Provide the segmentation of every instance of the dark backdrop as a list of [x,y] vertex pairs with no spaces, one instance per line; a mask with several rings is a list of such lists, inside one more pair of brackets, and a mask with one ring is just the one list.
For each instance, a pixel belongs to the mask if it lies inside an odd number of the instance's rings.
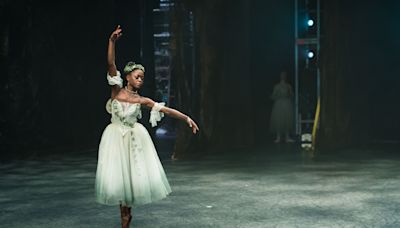
[[[128,60],[138,60],[148,65],[145,94],[151,96],[155,84],[151,79],[152,62],[151,15],[152,5],[145,1],[119,1],[105,0],[98,2],[71,1],[41,2],[20,0],[0,2],[1,62],[2,73],[0,95],[1,106],[0,121],[1,127],[0,138],[2,159],[18,150],[23,157],[35,150],[55,152],[54,148],[69,149],[96,148],[103,129],[111,118],[104,112],[104,104],[110,94],[105,80],[106,64],[106,48],[108,36],[118,22],[125,28],[124,36],[117,48],[119,68]],[[195,29],[198,88],[197,102],[186,103],[182,99],[176,107],[194,116],[202,129],[201,134],[190,138],[186,128],[179,130],[178,145],[186,145],[176,149],[182,154],[194,153],[196,147],[204,149],[216,146],[229,147],[252,146],[270,140],[272,136],[268,132],[271,103],[268,97],[281,69],[286,67],[293,77],[293,1],[264,1],[258,0],[233,2],[225,0],[195,2],[197,1],[182,1],[183,6],[193,11],[195,16]],[[320,137],[324,145],[366,143],[379,139],[399,140],[399,120],[400,110],[397,102],[400,85],[398,60],[400,33],[398,12],[400,7],[396,1],[323,1],[323,42],[321,54],[323,97]],[[189,92],[176,88],[181,97]],[[177,79],[186,80],[181,74]]]
[[146,9],[152,9],[152,5],[146,6],[138,1],[125,2],[106,0],[94,2],[80,1],[4,1],[0,3],[1,27],[1,67],[2,71],[0,96],[1,106],[0,122],[1,126],[0,138],[2,158],[28,156],[42,153],[84,149],[97,147],[102,131],[110,119],[104,108],[110,93],[105,77],[107,71],[106,62],[106,53],[109,35],[118,23],[124,28],[124,35],[117,45],[117,65],[121,69],[127,61],[134,60],[146,64],[149,77],[146,80],[145,94],[150,95],[154,85],[152,65],[152,26],[146,26],[147,30],[141,27],[141,23],[151,23]]
[[399,56],[400,46],[399,42],[400,28],[397,23],[399,19],[397,12],[400,8],[400,4],[396,1],[324,1],[324,33],[322,49],[322,123],[320,132],[324,146],[341,145],[365,145],[372,142],[400,141],[400,125],[399,121],[400,111],[398,104],[400,84],[400,77]]

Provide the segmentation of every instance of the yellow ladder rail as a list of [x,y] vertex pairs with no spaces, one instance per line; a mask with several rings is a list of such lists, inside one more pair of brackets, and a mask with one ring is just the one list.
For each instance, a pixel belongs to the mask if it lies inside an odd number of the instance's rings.
[[318,97],[317,105],[315,115],[313,127],[312,136],[312,150],[316,149],[315,148],[316,140],[316,135],[318,127],[319,120],[320,116],[320,97]]

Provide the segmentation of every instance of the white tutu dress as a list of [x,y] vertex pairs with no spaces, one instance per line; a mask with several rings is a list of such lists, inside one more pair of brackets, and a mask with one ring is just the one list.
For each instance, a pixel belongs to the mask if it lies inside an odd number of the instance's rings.
[[270,128],[271,132],[276,133],[288,133],[292,130],[293,124],[293,105],[291,97],[292,95],[291,88],[288,84],[284,83],[280,83],[275,85],[271,97],[274,101],[271,114],[270,123]]
[[[95,184],[95,191],[96,201],[101,204],[110,205],[136,206],[153,202],[165,198],[171,191],[171,189],[151,138],[146,129],[143,125],[136,121],[141,118],[141,105],[124,102],[115,99],[107,102],[107,111],[112,114],[111,122],[106,128],[103,133],[99,147],[98,160]],[[164,103],[156,103],[151,112],[150,121],[153,127],[163,117],[163,113],[158,112]],[[113,85],[113,79],[109,78],[109,84]],[[119,84],[123,85],[121,79]]]

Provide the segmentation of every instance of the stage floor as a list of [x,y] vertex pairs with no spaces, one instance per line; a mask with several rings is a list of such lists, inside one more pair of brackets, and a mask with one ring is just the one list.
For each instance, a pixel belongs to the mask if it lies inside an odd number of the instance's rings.
[[[365,150],[345,150],[327,154],[320,152],[313,157],[307,152],[302,152],[293,145],[269,145],[250,150],[245,148],[233,151],[226,151],[218,156],[209,156],[201,160],[175,161],[164,160],[163,164],[171,185],[173,192],[168,198],[153,204],[133,208],[133,222],[131,227],[155,228],[159,227],[184,228],[211,227],[242,228],[274,227],[400,227],[400,151],[388,151],[377,148]],[[107,228],[120,227],[119,208],[96,204],[94,200],[94,182],[97,158],[97,151],[83,151],[64,155],[55,155],[44,158],[27,161],[22,160],[0,164],[0,227],[59,228],[68,227]]]

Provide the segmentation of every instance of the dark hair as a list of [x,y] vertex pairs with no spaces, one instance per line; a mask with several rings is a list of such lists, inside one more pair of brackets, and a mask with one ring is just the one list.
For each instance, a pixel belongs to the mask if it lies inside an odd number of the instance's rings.
[[144,72],[145,72],[145,68],[141,64],[137,64],[134,62],[131,61],[129,62],[125,65],[124,70],[123,70],[125,75],[126,75],[137,69],[142,70]]

